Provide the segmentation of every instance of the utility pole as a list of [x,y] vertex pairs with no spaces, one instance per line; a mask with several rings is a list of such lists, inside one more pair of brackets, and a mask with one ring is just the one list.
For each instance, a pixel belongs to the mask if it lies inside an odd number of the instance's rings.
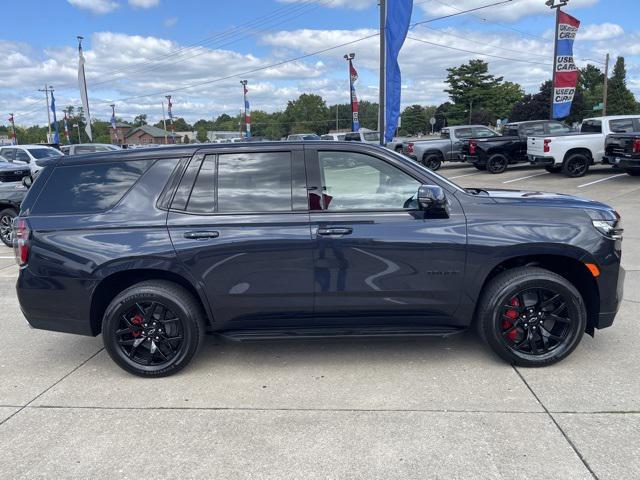
[[168,100],[167,108],[170,124],[172,135],[172,143],[175,143],[175,127],[173,122],[172,105],[171,99],[172,97],[171,95],[167,95],[164,97]]
[[379,128],[379,133],[380,145],[384,146],[385,142],[385,93],[386,71],[386,35],[385,31],[386,19],[386,0],[380,0],[380,20],[379,39],[380,39],[379,66],[379,120],[378,124]]
[[45,83],[44,89],[39,89],[40,92],[45,92],[45,97],[47,113],[48,123],[48,133],[47,144],[51,139],[52,132],[51,127],[51,117],[50,113],[49,92],[53,92],[53,88],[49,87]]
[[[343,58],[348,62],[349,87],[350,94],[351,116],[351,131],[355,131],[355,123],[354,100],[354,78],[352,74],[353,67],[352,66],[353,59],[355,58],[355,53],[350,53],[343,56]],[[337,112],[336,117],[337,119]]]
[[111,104],[110,107],[112,108],[112,112],[111,125],[114,131],[114,134],[115,144],[118,144],[118,137],[116,120],[115,113],[115,104]]
[[550,120],[553,120],[553,109],[555,94],[556,85],[555,84],[555,79],[557,67],[557,49],[559,32],[560,18],[560,8],[566,5],[569,0],[557,0],[560,2],[556,4],[556,0],[548,0],[544,3],[551,8],[556,10],[555,30],[554,43],[553,74],[552,72],[552,89],[550,103]]
[[[246,129],[247,125],[246,121],[247,119],[247,104],[246,97],[248,80],[241,80],[240,83],[243,87],[243,99],[244,117],[242,121],[241,119],[241,124],[244,124],[244,134],[245,138],[247,137],[247,133]],[[242,133],[243,129],[241,127],[241,135],[240,135],[242,138]]]
[[82,143],[81,142],[81,134],[80,127],[80,123],[78,120],[78,123],[74,124],[73,127],[77,127],[78,131],[78,144]]
[[165,145],[168,144],[167,127],[166,123],[166,119],[165,110],[164,101],[162,101],[162,107],[163,121],[164,129]]
[[473,99],[470,100],[469,117],[469,125],[473,124],[472,123],[472,119],[473,103]]
[[605,59],[605,70],[604,74],[603,95],[603,105],[602,116],[607,116],[608,92],[608,76],[610,56],[607,52]]

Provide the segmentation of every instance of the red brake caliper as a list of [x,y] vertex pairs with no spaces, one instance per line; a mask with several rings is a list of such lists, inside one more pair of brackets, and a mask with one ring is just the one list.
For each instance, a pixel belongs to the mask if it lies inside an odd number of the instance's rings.
[[[136,326],[138,326],[142,324],[143,319],[141,315],[137,314],[131,319],[131,323]],[[141,334],[140,330],[135,329],[131,329],[131,333],[133,337],[139,337]]]
[[[510,309],[505,312],[502,327],[504,331],[512,327],[515,321],[519,315],[517,310],[513,309]],[[518,331],[519,330],[515,329],[505,335],[514,342],[518,335]],[[510,300],[509,305],[516,307],[520,306],[518,299],[515,297]]]

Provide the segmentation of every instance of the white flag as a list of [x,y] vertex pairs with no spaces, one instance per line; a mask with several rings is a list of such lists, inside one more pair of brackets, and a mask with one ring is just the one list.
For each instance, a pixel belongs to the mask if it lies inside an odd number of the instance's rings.
[[90,141],[92,141],[91,118],[89,107],[87,92],[85,73],[84,65],[85,61],[81,45],[79,45],[79,62],[78,77],[80,93],[82,103],[86,122],[85,130]]

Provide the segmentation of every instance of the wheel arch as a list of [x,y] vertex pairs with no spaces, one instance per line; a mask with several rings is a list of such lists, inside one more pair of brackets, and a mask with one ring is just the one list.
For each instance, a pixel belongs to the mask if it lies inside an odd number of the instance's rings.
[[[582,296],[587,312],[587,333],[593,334],[600,310],[600,295],[598,286],[593,276],[586,265],[578,259],[571,256],[556,254],[533,254],[529,255],[520,255],[504,259],[497,265],[493,267],[485,277],[479,292],[483,292],[490,281],[499,274],[514,268],[526,266],[536,266],[553,272],[563,277],[575,286]],[[476,301],[476,310],[479,303]]]
[[138,268],[131,270],[120,270],[102,278],[93,290],[90,309],[90,322],[92,334],[97,335],[101,333],[103,315],[106,309],[115,296],[126,289],[141,282],[149,280],[165,280],[180,285],[190,292],[199,304],[205,314],[206,326],[211,326],[211,313],[207,301],[190,280],[179,273],[172,271],[154,268]]
[[576,154],[580,154],[584,155],[589,159],[592,164],[594,160],[592,152],[587,148],[585,147],[577,147],[575,148],[569,149],[565,154],[563,158],[563,163],[572,155]]
[[437,149],[430,149],[425,151],[422,155],[422,160],[424,160],[427,156],[431,155],[435,155],[439,156],[441,160],[444,160],[444,155],[441,150]]

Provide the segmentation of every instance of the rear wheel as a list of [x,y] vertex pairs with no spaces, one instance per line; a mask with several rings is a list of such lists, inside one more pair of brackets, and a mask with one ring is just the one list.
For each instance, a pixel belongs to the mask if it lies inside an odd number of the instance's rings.
[[635,176],[640,176],[640,168],[630,168],[625,170],[628,175]]
[[562,168],[563,173],[569,177],[575,178],[584,176],[587,172],[590,165],[590,161],[589,157],[584,154],[580,153],[577,153],[570,155],[564,160]]
[[130,287],[116,296],[107,309],[103,318],[102,331],[105,348],[113,360],[123,369],[133,374],[144,377],[159,377],[174,374],[186,366],[197,352],[203,336],[203,325],[201,309],[195,298],[184,287],[165,281],[146,281]]
[[477,325],[480,335],[497,354],[507,361],[515,365],[536,367],[550,365],[563,359],[575,349],[581,340],[586,327],[586,310],[582,297],[575,287],[563,277],[544,269],[535,267],[522,267],[504,272],[490,281],[482,295],[478,308]]
[[562,168],[562,165],[557,165],[553,164],[555,165],[548,165],[544,167],[547,172],[552,173],[557,173],[561,172]]
[[8,247],[12,247],[12,224],[14,219],[17,215],[16,211],[12,209],[4,209],[0,211],[0,241]]
[[423,165],[429,169],[433,171],[437,171],[441,167],[442,161],[441,157],[436,154],[426,154],[423,158]]
[[486,168],[488,172],[494,174],[498,174],[503,173],[507,169],[509,162],[508,158],[504,155],[500,154],[493,154],[487,161]]

